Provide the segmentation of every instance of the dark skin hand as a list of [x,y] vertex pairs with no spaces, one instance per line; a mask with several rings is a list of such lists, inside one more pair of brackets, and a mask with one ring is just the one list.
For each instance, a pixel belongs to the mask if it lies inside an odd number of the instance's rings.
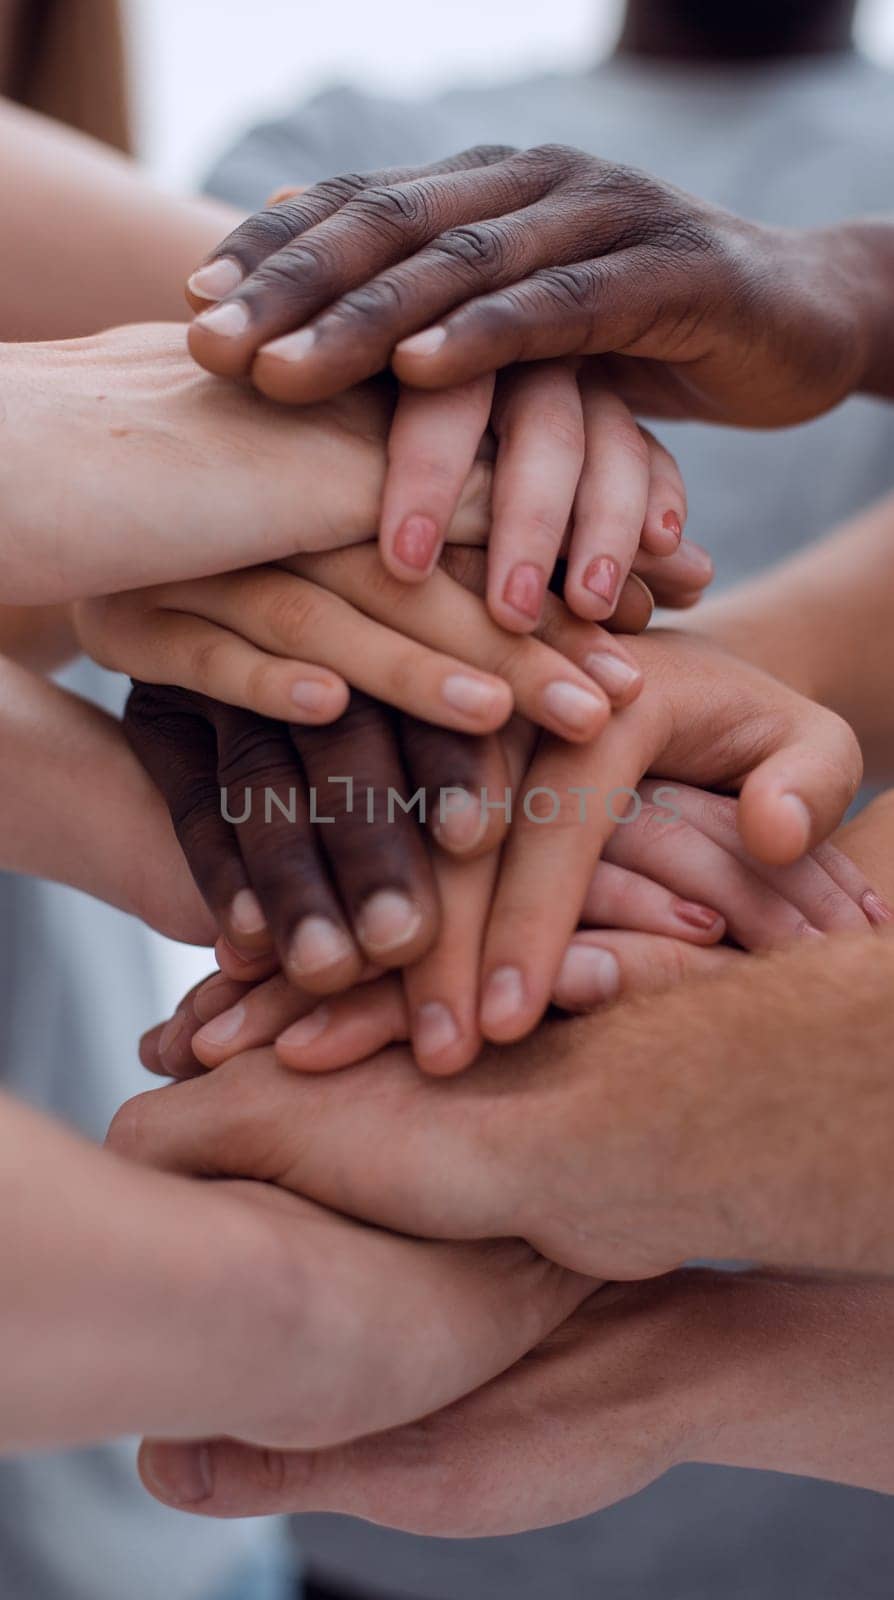
[[[414,813],[386,803],[389,788],[406,801],[420,788],[426,790],[428,822],[442,847],[472,856],[497,845],[505,825],[501,812],[492,812],[484,836],[467,846],[465,813],[448,805],[442,826],[437,797],[443,789],[502,792],[507,781],[501,748],[494,738],[475,739],[394,714],[355,692],[346,712],[334,723],[320,727],[286,725],[175,687],[135,684],[125,712],[125,728],[132,747],[164,795],[191,872],[220,929],[227,968],[249,978],[281,964],[293,982],[316,994],[342,989],[358,981],[372,962],[378,968],[407,964],[425,953],[437,934],[439,913],[427,842]],[[271,790],[279,802],[264,802]]]
[[745,221],[653,177],[568,147],[550,144],[523,152],[495,146],[470,150],[435,168],[336,178],[280,200],[238,227],[190,280],[191,303],[203,312],[190,327],[189,348],[199,364],[220,375],[250,377],[272,399],[301,403],[330,397],[389,365],[408,386],[449,388],[511,363],[561,357],[600,358],[602,372],[635,413],[759,427],[789,425],[823,413],[855,390],[894,393],[894,353],[890,312],[894,230],[883,223],[854,223],[824,230],[788,231]]

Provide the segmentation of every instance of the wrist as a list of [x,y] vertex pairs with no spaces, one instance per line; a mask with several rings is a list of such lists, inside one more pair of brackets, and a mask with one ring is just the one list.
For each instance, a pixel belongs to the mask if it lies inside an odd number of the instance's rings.
[[719,1465],[823,1478],[890,1493],[894,1483],[894,1449],[891,1442],[894,1417],[894,1287],[882,1281],[848,1282],[764,1273],[686,1272],[679,1299],[693,1303],[697,1345],[707,1381],[700,1387],[687,1432],[688,1459]]
[[892,312],[892,284],[894,280],[894,223],[871,219],[852,222],[824,231],[840,295],[840,302],[850,316],[857,363],[856,391],[891,398],[894,394],[894,316]]

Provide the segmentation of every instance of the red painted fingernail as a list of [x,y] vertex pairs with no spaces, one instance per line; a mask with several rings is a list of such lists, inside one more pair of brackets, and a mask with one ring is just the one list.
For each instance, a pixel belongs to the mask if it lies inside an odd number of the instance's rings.
[[875,891],[871,890],[865,893],[861,900],[861,906],[869,921],[875,925],[882,925],[894,921],[894,913]]
[[673,535],[679,543],[682,536],[682,526],[681,521],[676,512],[669,510],[662,516],[662,527]]
[[674,912],[676,917],[685,924],[704,931],[708,931],[712,929],[723,920],[716,911],[702,904],[698,903],[674,900]]
[[614,603],[619,585],[620,571],[618,564],[614,559],[607,557],[600,557],[592,561],[584,572],[582,583],[587,590],[610,605]]
[[513,568],[507,577],[502,596],[504,603],[529,619],[536,621],[540,617],[546,585],[546,576],[542,569],[533,563],[520,563]]
[[394,543],[394,553],[403,564],[417,571],[426,571],[433,562],[439,541],[439,533],[437,525],[429,515],[411,514],[403,522],[397,532]]

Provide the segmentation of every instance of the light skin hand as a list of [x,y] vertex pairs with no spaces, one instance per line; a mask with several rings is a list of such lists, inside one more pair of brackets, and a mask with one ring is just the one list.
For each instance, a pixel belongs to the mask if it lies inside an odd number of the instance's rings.
[[[661,992],[690,975],[710,975],[743,958],[741,950],[716,945],[727,929],[743,950],[771,948],[803,935],[807,923],[822,932],[863,931],[883,920],[886,911],[861,870],[830,844],[791,868],[766,868],[747,856],[736,829],[735,802],[682,785],[642,784],[637,818],[618,828],[589,884],[579,928],[566,951],[552,994],[553,1003],[568,1011],[583,1011],[632,993]],[[478,962],[498,865],[492,858],[468,866],[435,861],[441,908],[441,935],[432,950],[402,974],[363,985],[320,1006],[277,974],[254,986],[212,978],[183,1002],[166,1030],[165,1051],[157,1051],[158,1029],[144,1040],[144,1063],[171,1076],[190,1075],[197,1062],[212,1068],[247,1049],[274,1043],[281,1062],[300,1071],[322,1072],[353,1064],[393,1043],[412,1041],[416,1062],[426,1071],[445,1074],[468,1066],[482,1047],[477,1024]],[[170,1050],[176,1028],[176,1054]]]
[[[673,561],[662,574],[662,560],[678,551],[686,518],[686,491],[675,460],[634,418],[595,367],[578,374],[575,362],[555,362],[510,369],[496,380],[492,374],[441,394],[402,389],[388,443],[389,462],[380,523],[380,549],[388,570],[405,581],[419,582],[431,574],[488,423],[496,438],[492,527],[488,542],[487,604],[493,619],[512,632],[530,632],[540,620],[544,596],[560,551],[569,557],[563,593],[571,611],[588,621],[612,616],[628,572],[653,569],[672,605],[690,605],[702,586],[685,589]],[[712,567],[701,551],[706,582]]]
[[[485,1037],[499,1043],[523,1037],[543,1014],[569,941],[577,925],[589,877],[644,773],[659,773],[670,782],[738,792],[737,830],[750,855],[766,865],[790,865],[824,840],[841,819],[859,784],[861,764],[855,738],[840,719],[712,644],[680,634],[654,631],[626,643],[643,671],[644,688],[635,702],[615,713],[597,742],[576,750],[542,737],[524,781],[530,800],[515,811],[489,923],[483,958],[481,1025]],[[557,913],[546,920],[542,916],[542,886],[546,878]]]
[[0,1235],[0,1278],[9,1289],[0,1335],[4,1380],[0,1450],[89,1442],[136,1430],[187,1439],[222,1433],[260,1444],[325,1446],[419,1416],[433,1403],[446,1403],[509,1366],[575,1309],[593,1285],[547,1263],[524,1245],[510,1241],[472,1247],[400,1239],[334,1216],[305,1200],[253,1182],[214,1184],[152,1172],[99,1149],[4,1096],[0,1098],[0,1202],[12,1225]]
[[[423,720],[465,733],[481,734],[503,726],[516,702],[527,715],[563,738],[581,741],[601,730],[614,705],[626,704],[640,689],[641,675],[625,644],[603,629],[570,617],[560,602],[550,595],[536,639],[510,638],[488,615],[483,600],[465,586],[466,566],[483,575],[484,561],[477,551],[451,551],[448,570],[438,569],[423,590],[411,590],[383,570],[374,546],[365,543],[347,557],[294,558],[280,565],[103,598],[76,608],[81,644],[101,664],[149,682],[171,684],[290,723],[330,722],[346,708],[345,679],[354,688]],[[640,580],[629,579],[612,626],[639,632],[651,616],[651,597]],[[294,663],[303,652],[314,662],[313,677]],[[667,565],[688,559],[679,550]]]
[[[5,448],[0,476],[6,510],[0,545],[6,603],[41,605],[232,569],[306,550],[363,542],[375,528],[385,471],[385,443],[392,410],[389,389],[368,388],[298,417],[237,387],[212,383],[199,372],[183,347],[183,329],[175,324],[144,324],[114,330],[85,339],[5,346],[2,388]],[[490,470],[482,462],[472,473],[450,538],[482,537],[486,530]]]
[[313,1129],[313,1137],[278,1143],[265,1176],[343,1211],[424,1236],[477,1237],[519,1233],[552,1258],[603,1278],[642,1278],[697,1256],[866,1273],[890,1271],[889,1018],[894,939],[871,934],[813,941],[737,964],[736,969],[570,1023],[547,1026],[525,1044],[490,1052],[459,1078],[426,1079],[400,1049],[331,1075],[289,1073],[268,1049],[246,1054],[187,1084],[145,1097],[139,1126],[147,1157],[214,1172],[252,1169],[265,1129]]
[[[268,1454],[222,1439],[210,1446],[206,1498],[191,1509],[216,1517],[335,1511],[423,1535],[471,1538],[512,1534],[590,1514],[642,1489],[677,1463],[695,1461],[810,1475],[889,1493],[894,1489],[891,1328],[894,1292],[886,1283],[836,1283],[753,1273],[732,1274],[689,1270],[643,1284],[607,1286],[593,1295],[529,1357],[475,1393],[413,1425],[324,1451]],[[148,1445],[140,1453],[142,1480],[158,1499],[179,1507],[190,1447]]]

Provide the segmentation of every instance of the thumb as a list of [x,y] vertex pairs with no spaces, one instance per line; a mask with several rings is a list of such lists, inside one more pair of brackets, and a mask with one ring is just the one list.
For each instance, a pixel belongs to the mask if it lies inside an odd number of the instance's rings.
[[741,792],[738,811],[739,829],[747,849],[758,859],[770,865],[785,865],[795,861],[828,837],[839,824],[861,785],[863,766],[859,743],[846,721],[818,707],[815,716],[800,717],[798,727],[747,778]]

